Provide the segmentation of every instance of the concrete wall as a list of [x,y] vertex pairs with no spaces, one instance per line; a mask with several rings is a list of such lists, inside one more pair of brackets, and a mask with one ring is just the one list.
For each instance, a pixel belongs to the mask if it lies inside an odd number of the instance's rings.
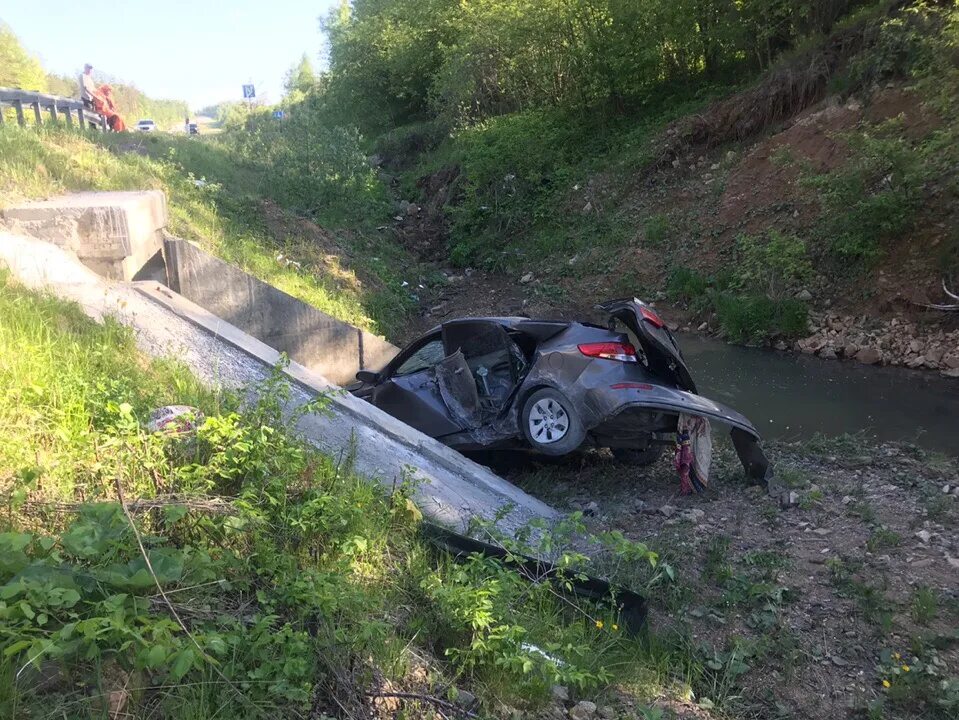
[[3,221],[13,230],[38,238],[75,253],[82,263],[103,277],[116,280],[130,280],[162,247],[163,232],[168,218],[165,194],[160,191],[139,191],[135,192],[82,192],[19,205],[3,210]]
[[164,245],[169,287],[182,296],[271,347],[288,354],[291,359],[322,375],[333,382],[342,385],[352,382],[357,371],[361,369],[379,370],[399,350],[383,339],[338,320],[212,256],[187,241],[167,238]]

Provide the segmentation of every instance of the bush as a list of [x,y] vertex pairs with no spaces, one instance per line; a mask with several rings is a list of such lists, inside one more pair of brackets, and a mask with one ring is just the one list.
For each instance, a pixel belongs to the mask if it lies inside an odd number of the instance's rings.
[[666,291],[668,299],[674,302],[682,302],[689,303],[705,296],[711,285],[710,280],[696,271],[685,267],[679,267],[672,270],[667,278]]
[[772,337],[796,338],[807,332],[808,326],[808,315],[806,305],[800,301],[789,298],[777,300],[761,295],[750,295],[740,296],[722,292],[713,292],[711,298],[723,335],[731,341],[748,344],[762,342]]
[[643,228],[645,244],[650,247],[659,247],[665,244],[669,240],[672,235],[672,224],[669,217],[662,213],[659,213],[648,216],[643,223]]
[[[894,134],[890,137],[882,137],[864,132],[848,138],[854,153],[853,159],[842,168],[832,173],[805,178],[804,182],[818,190],[823,204],[823,231],[830,240],[830,249],[840,261],[859,263],[874,261],[881,253],[883,243],[894,239],[911,228],[922,203],[922,189],[928,173],[921,156],[905,139]],[[886,127],[892,130],[894,123]]]
[[812,275],[812,266],[808,257],[805,242],[795,236],[783,234],[775,230],[769,230],[766,240],[743,234],[737,238],[737,254],[734,280],[737,288],[751,292],[759,292],[773,298],[781,297],[786,291],[794,288]]

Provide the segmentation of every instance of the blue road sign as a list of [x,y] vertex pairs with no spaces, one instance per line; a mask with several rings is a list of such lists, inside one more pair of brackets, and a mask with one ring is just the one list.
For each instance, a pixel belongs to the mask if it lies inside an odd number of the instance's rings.
[[255,98],[255,89],[253,84],[244,84],[242,87],[243,91],[243,95],[244,99],[250,99]]
[[273,111],[273,118],[278,119],[283,119],[284,117],[284,111],[282,110],[277,110]]

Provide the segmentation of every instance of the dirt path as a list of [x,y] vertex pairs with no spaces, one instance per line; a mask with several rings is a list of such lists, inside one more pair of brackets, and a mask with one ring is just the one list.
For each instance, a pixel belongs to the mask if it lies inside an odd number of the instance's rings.
[[[716,460],[710,488],[703,496],[681,497],[668,457],[646,471],[627,470],[599,456],[563,465],[529,465],[513,469],[510,479],[561,509],[585,511],[594,530],[620,530],[631,539],[648,543],[674,567],[677,580],[654,589],[653,632],[681,637],[704,674],[694,685],[700,692],[679,715],[695,717],[705,704],[718,706],[709,716],[815,718],[838,717],[883,707],[884,713],[868,717],[922,718],[959,717],[959,462],[925,456],[915,448],[889,445],[869,448],[849,438],[809,446],[781,445],[773,449],[785,497],[795,504],[785,505],[758,488],[743,486],[735,458],[724,450]],[[612,702],[629,703],[627,694]]]

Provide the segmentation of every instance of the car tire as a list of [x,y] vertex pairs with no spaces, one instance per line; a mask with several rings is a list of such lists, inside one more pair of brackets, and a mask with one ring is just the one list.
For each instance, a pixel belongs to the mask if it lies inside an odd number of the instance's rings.
[[565,455],[577,449],[582,443],[586,434],[581,421],[571,401],[560,392],[552,388],[541,388],[528,397],[524,405],[521,415],[521,427],[530,446],[536,451],[545,455],[558,456]]
[[650,444],[645,449],[627,448],[613,448],[612,451],[615,459],[620,463],[636,467],[644,467],[654,464],[663,455],[665,448],[662,444]]

